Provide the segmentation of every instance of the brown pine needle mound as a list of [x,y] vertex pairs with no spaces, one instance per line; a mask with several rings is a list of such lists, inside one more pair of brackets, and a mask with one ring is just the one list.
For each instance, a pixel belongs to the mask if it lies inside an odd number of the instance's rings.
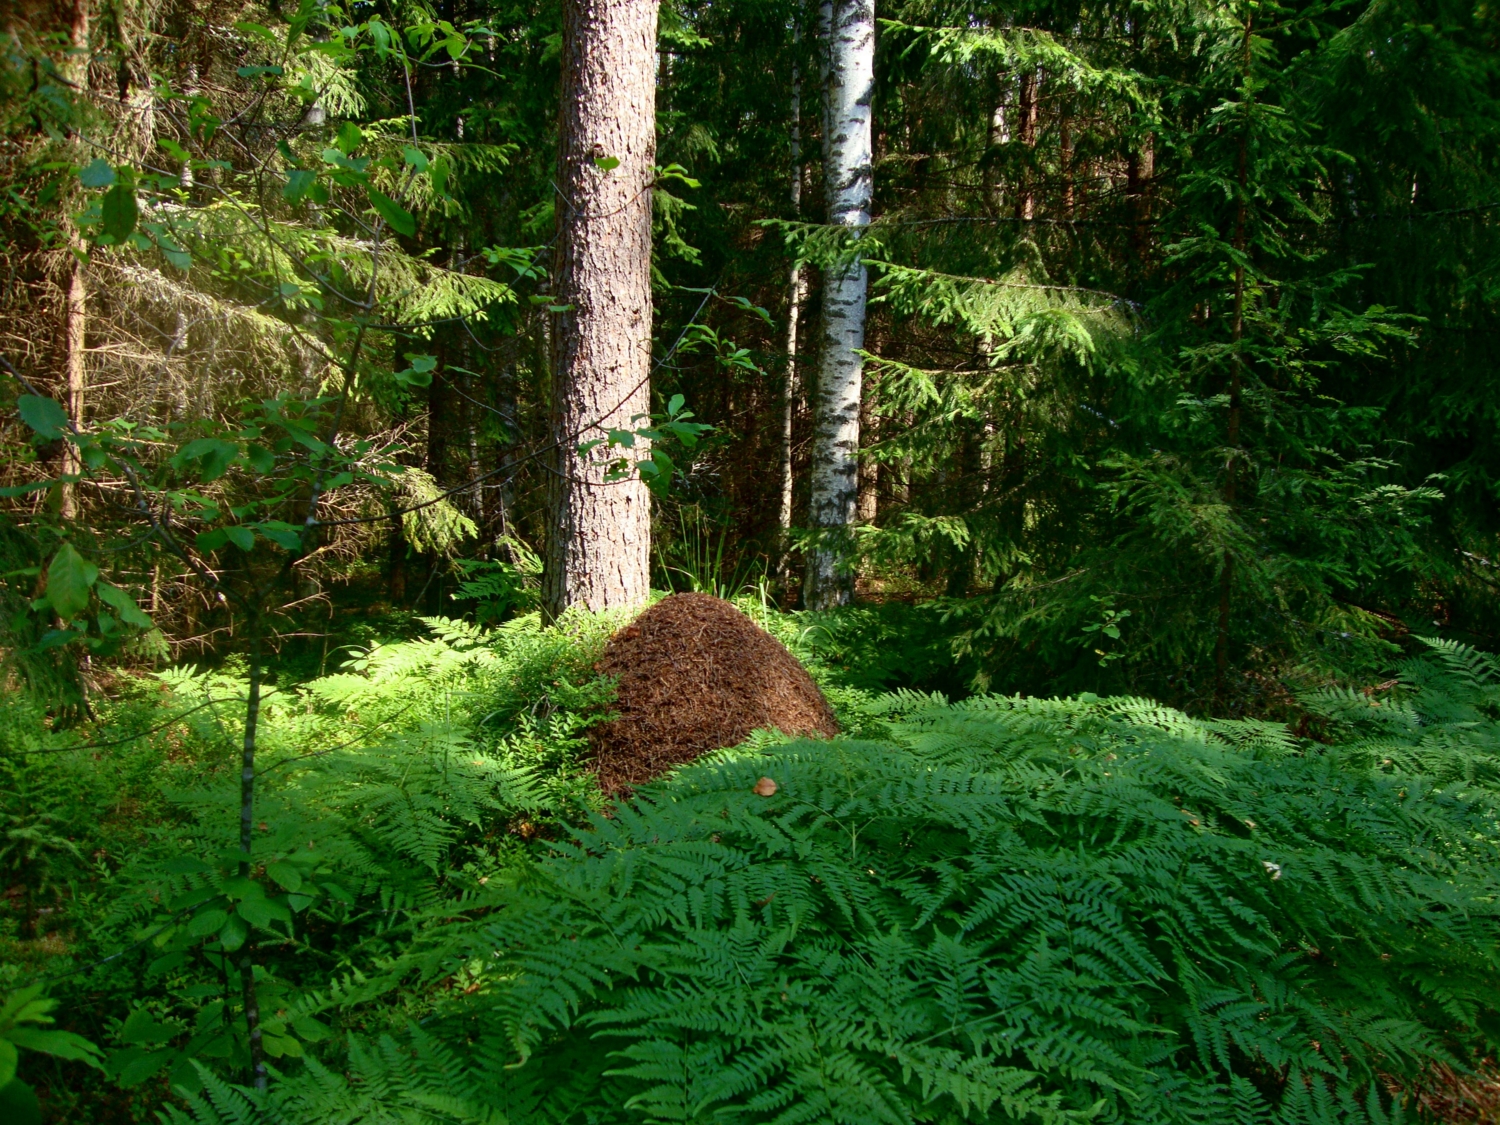
[[676,594],[657,604],[613,637],[596,666],[598,671],[618,678],[617,719],[594,728],[591,738],[599,782],[606,793],[618,794],[712,750],[735,745],[756,729],[775,728],[786,734],[834,736],[839,729],[826,700],[801,664],[778,642],[728,602],[705,594]]

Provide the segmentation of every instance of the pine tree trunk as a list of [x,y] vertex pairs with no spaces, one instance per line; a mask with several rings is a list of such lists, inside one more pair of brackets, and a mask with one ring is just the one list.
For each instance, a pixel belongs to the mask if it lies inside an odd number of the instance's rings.
[[[1020,75],[1018,101],[1018,139],[1030,150],[1034,150],[1037,142],[1038,104],[1040,81],[1040,72],[1025,72]],[[1034,168],[1030,163],[1023,174],[1024,186],[1018,197],[1016,208],[1016,217],[1024,222],[1029,222],[1035,217],[1035,205]],[[1030,231],[1023,231],[1023,236],[1029,236]]]
[[1131,237],[1132,253],[1137,264],[1142,265],[1148,260],[1150,240],[1150,194],[1154,171],[1154,138],[1149,132],[1138,146],[1132,147],[1127,160],[1127,195],[1130,205]]
[[[549,491],[550,515],[544,599],[552,616],[575,604],[595,610],[640,604],[649,594],[650,496],[645,484],[634,472],[624,481],[605,483],[607,453],[602,448],[580,458],[578,446],[605,437],[609,428],[632,430],[648,411],[651,358],[651,187],[654,175],[657,0],[564,0],[556,302],[569,308],[558,315],[554,333],[552,427],[556,457]],[[640,439],[627,454],[637,459],[647,454]]]
[[1073,218],[1075,200],[1071,122],[1065,114],[1061,120],[1059,128],[1059,167],[1062,180],[1062,203],[1061,208],[1062,218],[1069,220]]
[[[862,363],[857,351],[863,349],[868,273],[856,257],[825,270],[811,474],[810,526],[834,532],[851,526],[856,516]],[[873,190],[872,123],[875,35],[873,0],[828,0],[821,10],[827,66],[825,89],[825,192],[829,223],[858,229],[868,226]],[[853,572],[840,569],[841,552],[837,539],[809,552],[803,602],[811,609],[847,604],[853,598]]]

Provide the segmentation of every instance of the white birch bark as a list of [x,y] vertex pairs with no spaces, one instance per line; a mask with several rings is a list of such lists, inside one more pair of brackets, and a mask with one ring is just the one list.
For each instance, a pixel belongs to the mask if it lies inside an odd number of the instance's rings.
[[[786,342],[786,373],[782,406],[780,526],[783,539],[783,567],[785,558],[785,538],[792,525],[794,485],[792,447],[797,391],[797,362],[799,323],[805,291],[803,263],[795,260],[790,269],[788,299],[789,303]],[[801,218],[803,164],[801,156],[801,73],[798,61],[793,57],[791,80],[790,144],[791,158],[790,199],[793,219]],[[800,41],[800,26],[793,26],[794,52]]]
[[[855,257],[825,269],[811,471],[810,527],[833,532],[850,527],[856,518],[862,365],[868,280],[866,267]],[[820,10],[826,65],[824,112],[824,178],[828,223],[859,230],[869,224],[873,190],[872,101],[874,78],[875,17],[873,0],[825,0]],[[853,573],[839,569],[843,551],[835,539],[808,552],[803,604],[812,609],[847,604],[853,597]]]

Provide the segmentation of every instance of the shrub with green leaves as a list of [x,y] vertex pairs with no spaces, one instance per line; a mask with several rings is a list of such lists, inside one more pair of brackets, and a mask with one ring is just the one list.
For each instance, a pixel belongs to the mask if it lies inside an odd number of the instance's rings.
[[[248,1055],[242,989],[232,980],[242,957],[254,958],[264,1051],[283,1068],[318,1051],[343,1050],[345,1030],[397,1026],[431,1011],[435,995],[393,987],[364,1006],[348,999],[354,984],[406,950],[416,929],[460,906],[483,883],[524,859],[528,838],[550,834],[559,820],[581,820],[603,800],[581,761],[589,725],[607,714],[614,687],[590,668],[617,621],[583,613],[545,627],[534,614],[489,630],[447,619],[428,619],[426,636],[354,650],[340,672],[299,684],[279,669],[266,691],[260,715],[261,748],[250,873],[239,871],[238,754],[245,683],[237,661],[207,671],[181,667],[119,685],[119,699],[98,701],[93,729],[48,730],[39,703],[13,694],[0,707],[0,874],[11,893],[0,900],[0,992],[49,977],[65,1025],[113,1048],[104,1063],[129,1098],[155,1102],[173,1086],[197,1090],[201,1066],[237,1079]],[[42,1060],[36,1077],[55,1111],[76,1094],[81,1115],[99,1111],[97,1081],[77,1068]]]

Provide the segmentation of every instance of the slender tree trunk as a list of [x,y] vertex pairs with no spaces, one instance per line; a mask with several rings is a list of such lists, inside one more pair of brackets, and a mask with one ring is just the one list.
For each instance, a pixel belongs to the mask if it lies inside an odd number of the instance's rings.
[[[186,65],[183,83],[183,93],[190,100],[198,96],[200,92],[199,77],[199,68],[196,62],[190,60]],[[191,191],[195,182],[190,160],[184,160],[179,175],[179,186],[184,191]]]
[[[605,484],[607,453],[602,448],[580,457],[579,445],[606,437],[608,429],[633,430],[649,409],[651,324],[651,188],[654,175],[657,0],[564,0],[556,301],[568,309],[557,316],[553,349],[552,437],[556,453],[549,491],[550,515],[544,595],[548,611],[555,616],[576,603],[594,610],[638,604],[649,596],[650,498],[646,485],[634,472],[625,480]],[[638,458],[649,453],[640,439],[626,454]]]
[[[789,576],[786,540],[793,522],[793,436],[798,384],[797,363],[799,324],[806,286],[803,264],[794,260],[790,270],[788,292],[788,313],[786,337],[786,372],[783,390],[780,455],[780,495],[779,526],[782,538],[780,572],[784,584]],[[797,220],[801,215],[803,168],[801,153],[801,73],[799,61],[794,54],[792,65],[789,143],[791,156],[790,197],[792,217]],[[800,25],[793,24],[793,52],[800,46]]]
[[[858,352],[863,349],[868,278],[866,268],[856,256],[825,270],[811,477],[810,525],[833,533],[850,527],[856,516],[862,364]],[[859,231],[869,224],[873,189],[872,130],[875,37],[874,0],[828,0],[821,9],[827,65],[825,89],[825,191],[829,223]],[[809,551],[803,602],[811,609],[847,604],[853,597],[853,572],[841,567],[841,545],[836,540]]]
[[[255,760],[261,696],[262,666],[261,624],[253,618],[250,624],[252,635],[249,657],[249,677],[242,751],[240,829],[238,876],[242,879],[249,878],[252,868],[255,780]],[[263,1091],[267,1088],[268,1073],[264,1058],[263,1039],[251,951],[248,938],[240,962],[240,976],[250,1060],[251,1080],[256,1089]]]
[[[69,258],[66,275],[64,341],[65,406],[70,421],[81,427],[84,421],[87,374],[86,363],[87,305],[86,248],[80,232],[70,222],[68,237]],[[90,12],[87,0],[75,0],[70,27],[70,52],[62,73],[78,89],[80,105],[89,82]],[[75,518],[79,512],[74,481],[65,479],[59,488],[60,513],[66,519]],[[63,473],[66,478],[81,475],[82,467],[76,445],[64,441]]]
[[1149,133],[1138,147],[1132,149],[1127,162],[1127,196],[1130,202],[1131,234],[1132,253],[1137,263],[1143,265],[1148,261],[1150,236],[1150,197],[1151,185],[1154,174],[1154,139]]
[[[1038,101],[1040,90],[1040,73],[1029,71],[1021,74],[1019,82],[1018,105],[1018,139],[1030,150],[1034,150],[1037,141],[1038,111]],[[1024,186],[1017,199],[1016,210],[1017,217],[1024,221],[1031,221],[1035,215],[1034,169],[1028,168],[1024,173]]]
[[[860,459],[858,467],[856,518],[860,524],[874,524],[878,517],[878,498],[880,467],[876,461],[867,457]],[[866,384],[862,391],[860,407],[860,428],[862,440],[868,443],[874,436],[876,424],[874,409],[874,389],[866,379]]]
[[1009,102],[1011,82],[1009,75],[1003,73],[997,76],[997,90],[988,126],[986,159],[982,175],[984,197],[994,213],[998,215],[1002,206],[1004,194],[998,172],[999,149],[1010,142],[1009,111]]
[[798,394],[797,351],[802,304],[806,296],[806,281],[801,263],[796,263],[790,271],[789,284],[789,306],[786,339],[787,369],[783,392],[781,428],[780,469],[780,500],[779,525],[784,535],[792,527],[794,483],[793,460],[793,433]]
[[1070,220],[1073,218],[1075,199],[1073,171],[1073,148],[1071,123],[1065,114],[1060,121],[1059,154],[1059,164],[1062,181],[1062,218]]
[[[510,468],[515,462],[520,434],[515,422],[518,412],[516,367],[513,360],[508,360],[499,370],[497,379],[492,385],[491,400],[499,415],[499,427],[502,437],[496,455],[497,467]],[[490,542],[513,535],[512,514],[514,503],[513,470],[502,474],[489,491],[491,502],[489,513],[490,525],[497,530]],[[508,546],[507,551],[513,552],[513,548]]]
[[[1242,406],[1245,266],[1248,178],[1248,120],[1242,126],[1237,157],[1237,195],[1233,243],[1236,253],[1233,294],[1232,345],[1227,432],[1227,456],[1224,497],[1232,519],[1237,500],[1237,484]],[[1221,705],[1227,704],[1229,634],[1235,559],[1227,546],[1223,552],[1220,579],[1218,624],[1215,649],[1216,693]],[[1242,41],[1243,91],[1248,94],[1251,63],[1252,17],[1246,16]]]
[[[868,525],[876,522],[878,515],[878,496],[881,465],[870,457],[861,457],[858,463],[856,517],[858,523]],[[864,447],[872,444],[875,439],[877,418],[875,413],[876,383],[874,377],[865,377],[862,381],[859,418],[861,443]],[[878,356],[883,349],[884,339],[878,322],[868,328],[868,352]]]
[[[799,261],[793,261],[790,271],[788,297],[789,304],[786,343],[787,368],[783,404],[782,434],[780,527],[785,532],[791,527],[793,482],[791,448],[797,385],[797,356],[799,325],[802,303],[805,297],[804,265]],[[789,198],[793,220],[801,217],[804,169],[801,157],[802,138],[801,134],[802,90],[800,62],[794,55],[792,63],[789,141],[791,158]],[[793,48],[795,52],[800,43],[800,25],[793,25]]]

